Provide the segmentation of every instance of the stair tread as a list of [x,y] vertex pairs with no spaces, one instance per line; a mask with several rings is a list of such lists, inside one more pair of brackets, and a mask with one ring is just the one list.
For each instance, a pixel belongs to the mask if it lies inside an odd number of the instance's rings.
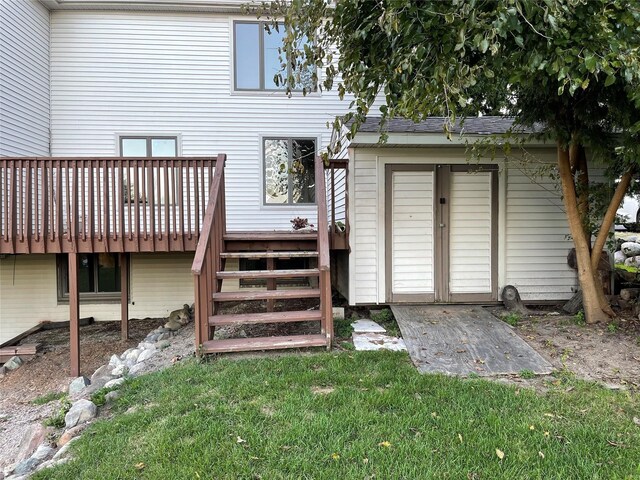
[[267,258],[287,258],[296,257],[300,258],[305,257],[318,257],[318,251],[273,251],[271,252],[224,252],[219,254],[223,258],[252,258],[256,259]]
[[212,297],[214,301],[243,301],[258,300],[281,299],[304,298],[320,298],[320,289],[305,288],[305,289],[271,290],[226,292],[213,293]]
[[212,353],[233,352],[257,350],[270,350],[290,348],[298,348],[318,346],[327,346],[327,336],[320,334],[314,335],[301,335],[270,337],[244,338],[233,339],[213,340],[206,341],[202,343],[204,353]]
[[307,232],[291,231],[287,231],[245,232],[247,231],[228,232],[224,235],[224,239],[228,241],[259,241],[266,240],[270,241],[283,240],[312,240],[317,238],[317,232]]
[[217,277],[221,279],[232,278],[285,278],[319,276],[319,270],[314,268],[312,269],[292,269],[270,270],[253,270],[231,271],[223,271],[217,272]]
[[209,317],[209,325],[215,326],[222,325],[248,324],[292,322],[315,321],[320,321],[322,317],[320,310],[310,310],[306,311],[265,312],[261,313],[235,314],[227,314],[217,315]]

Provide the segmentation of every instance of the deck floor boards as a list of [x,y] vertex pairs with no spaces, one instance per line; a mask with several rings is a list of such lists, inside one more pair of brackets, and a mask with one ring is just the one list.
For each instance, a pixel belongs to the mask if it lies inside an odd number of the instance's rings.
[[530,370],[537,374],[548,374],[554,368],[530,346],[516,334],[510,326],[494,317],[491,313],[479,306],[441,305],[391,305],[392,309],[413,362],[421,373],[443,373],[449,375],[463,375],[475,374],[482,376],[517,374],[523,370]]

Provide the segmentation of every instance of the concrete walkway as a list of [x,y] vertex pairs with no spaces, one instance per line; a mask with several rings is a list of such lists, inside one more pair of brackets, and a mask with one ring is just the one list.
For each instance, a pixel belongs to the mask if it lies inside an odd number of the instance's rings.
[[482,376],[517,374],[525,369],[538,374],[548,374],[554,368],[530,346],[516,334],[512,328],[479,306],[441,305],[392,305],[391,307],[412,360],[421,373],[441,373],[449,375],[463,375],[476,374]]

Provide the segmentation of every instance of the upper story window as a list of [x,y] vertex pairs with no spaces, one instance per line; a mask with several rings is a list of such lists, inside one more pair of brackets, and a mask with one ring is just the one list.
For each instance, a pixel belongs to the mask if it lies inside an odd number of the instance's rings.
[[[241,91],[268,91],[285,90],[285,85],[276,85],[274,78],[282,69],[279,50],[283,45],[283,40],[285,33],[283,24],[279,24],[277,29],[265,22],[251,22],[239,21],[234,23],[234,90]],[[287,75],[300,75],[296,90],[314,91],[313,73],[316,69],[312,68],[301,72],[292,72],[289,64]],[[307,39],[303,39],[300,46],[309,43]]]
[[314,162],[316,151],[316,141],[312,139],[282,138],[266,138],[263,144],[264,170],[264,188],[266,204],[311,204],[315,202],[315,175]]

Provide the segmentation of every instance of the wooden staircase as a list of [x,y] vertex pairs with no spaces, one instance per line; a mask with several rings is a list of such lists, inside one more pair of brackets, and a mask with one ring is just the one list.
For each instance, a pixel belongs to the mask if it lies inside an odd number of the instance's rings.
[[[217,163],[210,198],[192,270],[195,276],[196,346],[199,354],[311,347],[331,347],[333,331],[329,261],[329,244],[326,203],[322,159],[316,160],[316,187],[318,206],[318,232],[275,231],[271,232],[226,232],[224,204],[224,160]],[[279,336],[214,339],[216,328],[226,326],[243,326],[263,324],[290,324],[297,322],[315,322],[317,333]],[[256,313],[224,313],[226,303],[248,301],[263,301],[264,311]],[[262,282],[267,288],[223,289],[224,282],[237,281]],[[230,270],[226,268],[231,262],[242,261],[262,262],[267,268],[238,270]],[[313,310],[292,309],[288,307],[292,300],[317,299],[318,308]],[[307,263],[304,268],[279,268],[279,261],[299,259]],[[307,282],[308,286],[289,286],[281,288],[284,279],[297,279],[299,284]],[[275,311],[276,301],[284,304],[284,311]]]

